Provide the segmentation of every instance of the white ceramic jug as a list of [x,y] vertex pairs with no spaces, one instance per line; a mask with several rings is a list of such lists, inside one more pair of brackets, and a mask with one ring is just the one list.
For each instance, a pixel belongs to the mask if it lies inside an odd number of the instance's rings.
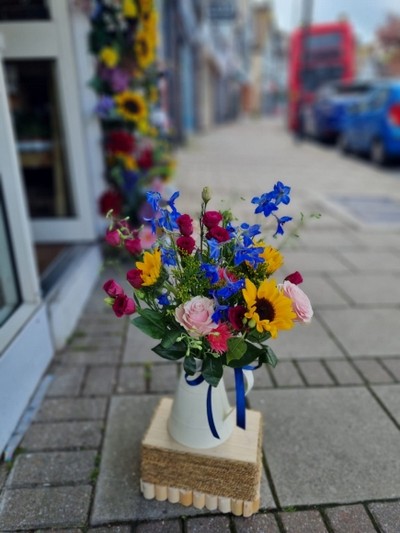
[[[196,359],[198,371],[192,376],[185,376],[183,368],[179,381],[168,422],[168,430],[170,434],[177,442],[191,448],[205,449],[217,446],[229,439],[235,424],[235,409],[230,406],[222,377],[217,387],[211,387],[204,379],[201,383],[194,385],[188,384],[187,380],[193,383],[200,378],[202,360]],[[254,383],[253,370],[243,370],[246,394],[250,391]],[[212,420],[216,432],[219,438],[213,435],[207,410],[207,394],[211,394],[210,403],[212,415]]]

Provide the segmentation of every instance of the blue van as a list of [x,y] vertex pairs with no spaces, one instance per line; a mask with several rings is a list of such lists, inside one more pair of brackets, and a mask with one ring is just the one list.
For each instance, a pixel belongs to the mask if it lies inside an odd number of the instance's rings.
[[382,165],[393,159],[400,159],[400,80],[388,80],[375,81],[368,94],[359,97],[346,108],[342,131],[338,140],[339,147],[344,152],[353,152],[368,155],[375,164]]

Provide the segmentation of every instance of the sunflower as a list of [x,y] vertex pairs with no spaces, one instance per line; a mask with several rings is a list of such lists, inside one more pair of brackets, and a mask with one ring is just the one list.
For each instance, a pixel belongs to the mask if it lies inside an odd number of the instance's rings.
[[146,18],[142,19],[143,28],[151,42],[152,42],[155,47],[158,43],[158,17],[157,12],[153,10]]
[[138,2],[140,9],[141,15],[144,17],[148,17],[151,13],[153,9],[153,0],[139,0]]
[[123,11],[123,15],[127,18],[136,18],[138,13],[136,4],[134,0],[123,0],[122,11]]
[[254,321],[256,329],[261,334],[263,331],[270,332],[272,338],[276,338],[278,334],[278,330],[287,330],[293,327],[296,316],[292,308],[292,301],[281,292],[277,287],[275,280],[264,280],[258,288],[247,278],[245,282],[245,287],[242,291],[247,307],[247,311],[245,317]]
[[269,245],[266,245],[262,242],[258,243],[257,242],[257,246],[264,246],[264,250],[260,255],[265,261],[267,269],[267,275],[270,275],[280,268],[284,262],[283,255],[276,249]]
[[141,277],[143,281],[143,286],[150,286],[155,284],[158,280],[160,276],[161,272],[161,253],[159,250],[155,250],[153,253],[149,252],[145,252],[143,258],[143,262],[137,262],[136,266],[141,272]]
[[154,44],[145,31],[139,31],[136,36],[134,47],[135,54],[138,65],[142,70],[150,66],[155,60],[155,48]]
[[117,107],[117,112],[125,119],[129,121],[136,122],[144,120],[147,116],[147,108],[146,103],[142,95],[139,93],[127,90],[115,96],[115,100]]

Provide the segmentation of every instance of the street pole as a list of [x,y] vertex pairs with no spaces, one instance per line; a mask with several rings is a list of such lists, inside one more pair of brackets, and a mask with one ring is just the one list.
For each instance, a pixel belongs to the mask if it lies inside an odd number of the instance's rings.
[[300,135],[303,135],[303,110],[305,101],[304,92],[305,94],[304,85],[308,61],[308,53],[307,32],[312,22],[313,4],[313,0],[302,0],[302,32],[300,56],[301,58],[300,88],[299,103],[299,107],[298,111],[299,115],[299,123]]

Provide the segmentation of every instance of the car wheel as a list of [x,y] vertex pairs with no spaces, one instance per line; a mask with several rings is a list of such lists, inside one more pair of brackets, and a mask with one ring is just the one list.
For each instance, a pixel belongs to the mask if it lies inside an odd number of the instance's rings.
[[375,139],[372,143],[370,151],[370,157],[373,163],[377,165],[377,166],[381,166],[385,165],[387,161],[387,157],[385,152],[385,148],[383,142],[379,139]]

